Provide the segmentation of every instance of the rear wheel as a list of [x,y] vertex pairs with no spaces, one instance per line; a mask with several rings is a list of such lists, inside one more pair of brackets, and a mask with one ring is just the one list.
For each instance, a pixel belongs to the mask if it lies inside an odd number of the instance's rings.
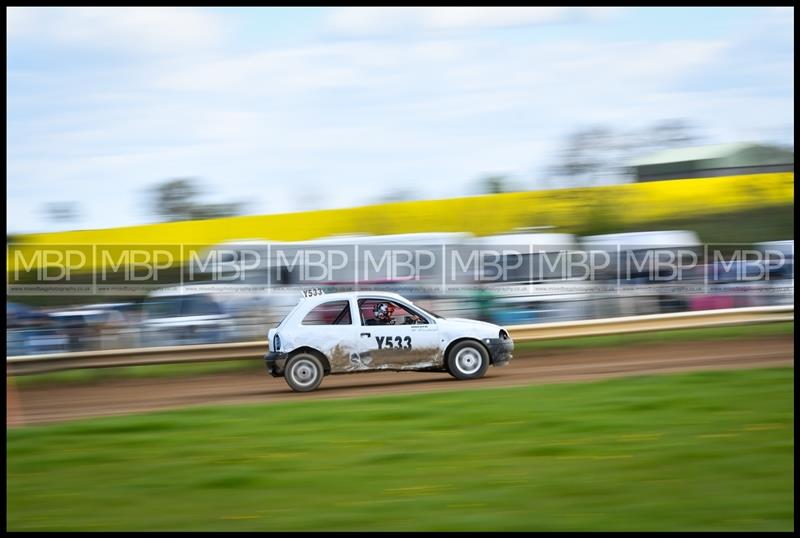
[[449,373],[454,377],[458,379],[476,379],[482,377],[488,368],[489,363],[489,359],[487,351],[481,344],[471,341],[465,341],[455,345],[450,351],[447,358],[447,368]]
[[315,390],[320,384],[324,375],[324,369],[322,363],[318,357],[308,353],[301,353],[290,358],[286,365],[284,375],[287,383],[294,391],[301,392],[306,392]]

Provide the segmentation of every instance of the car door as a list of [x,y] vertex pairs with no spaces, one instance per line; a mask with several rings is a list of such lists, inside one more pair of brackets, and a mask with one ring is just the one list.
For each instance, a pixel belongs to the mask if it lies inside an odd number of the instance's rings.
[[[358,320],[360,324],[359,335],[359,359],[365,369],[420,369],[439,365],[441,361],[439,350],[440,339],[438,327],[435,320],[404,302],[377,297],[365,297],[357,301]],[[381,309],[383,304],[392,308],[391,319],[380,318],[375,312]]]
[[358,358],[359,344],[356,332],[358,328],[353,322],[353,314],[351,301],[347,299],[338,299],[323,302],[313,307],[303,318],[298,329],[303,344],[319,350],[328,358],[332,373],[336,373],[364,369]]

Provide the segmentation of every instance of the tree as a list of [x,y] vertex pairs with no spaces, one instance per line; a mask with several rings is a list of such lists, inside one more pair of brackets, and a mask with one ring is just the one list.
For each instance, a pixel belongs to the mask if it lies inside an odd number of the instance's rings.
[[200,203],[197,199],[202,194],[202,190],[193,178],[176,178],[155,186],[151,191],[153,213],[162,220],[169,221],[197,220],[235,216],[242,213],[244,203],[222,203],[208,204]]
[[495,175],[485,177],[480,181],[481,183],[482,191],[487,194],[495,194],[505,192],[505,186],[506,180],[505,176]]
[[399,202],[409,201],[420,198],[412,189],[397,188],[375,198],[375,203],[379,204]]
[[79,203],[72,201],[66,202],[53,202],[45,205],[45,212],[47,219],[56,222],[69,222],[78,220],[80,216],[80,212]]
[[689,121],[682,119],[665,119],[639,130],[619,132],[605,126],[595,126],[580,129],[568,135],[560,155],[558,164],[549,169],[554,176],[566,179],[569,186],[589,186],[604,182],[631,178],[630,164],[632,160],[643,155],[664,149],[690,146],[698,143],[701,139],[695,128]]
[[614,165],[613,153],[618,149],[619,139],[610,128],[602,126],[595,126],[578,130],[568,136],[564,148],[561,152],[560,161],[552,170],[555,175],[568,178],[572,184],[583,185],[591,185],[603,176],[612,172]]
[[481,178],[477,181],[477,189],[480,194],[495,194],[513,192],[519,191],[522,188],[515,182],[510,180],[509,176],[498,174],[488,175]]
[[154,213],[163,220],[170,221],[190,220],[195,203],[194,199],[199,195],[199,190],[191,179],[173,179],[165,182],[153,188],[154,209]]
[[685,147],[695,144],[699,141],[700,137],[696,134],[694,126],[686,120],[682,119],[669,119],[660,121],[651,126],[647,132],[650,138],[649,144],[657,149],[676,147]]

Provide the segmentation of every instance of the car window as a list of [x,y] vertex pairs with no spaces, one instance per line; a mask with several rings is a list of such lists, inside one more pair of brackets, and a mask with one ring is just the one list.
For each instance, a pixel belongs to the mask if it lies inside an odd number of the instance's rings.
[[180,312],[180,300],[176,297],[161,297],[149,299],[145,302],[144,308],[146,319],[157,319],[175,317],[179,316]]
[[56,325],[67,328],[74,328],[81,327],[87,324],[85,318],[80,315],[70,315],[64,316],[54,317]]
[[321,304],[313,308],[305,317],[302,322],[303,325],[348,325],[352,323],[350,312],[349,301],[332,301]]
[[393,325],[416,324],[426,324],[429,322],[421,314],[414,310],[394,301],[376,298],[361,299],[358,304],[362,323],[364,325]]
[[184,297],[181,312],[181,316],[194,316],[217,315],[223,314],[222,313],[220,305],[211,298],[205,295],[190,295]]

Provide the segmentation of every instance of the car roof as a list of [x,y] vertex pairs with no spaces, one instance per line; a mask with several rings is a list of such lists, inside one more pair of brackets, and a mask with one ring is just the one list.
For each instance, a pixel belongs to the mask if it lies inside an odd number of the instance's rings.
[[60,317],[75,316],[98,315],[103,314],[107,311],[101,310],[94,310],[87,309],[83,310],[77,310],[63,311],[53,312],[48,315],[55,317]]
[[397,293],[382,291],[367,291],[336,292],[323,294],[301,299],[302,304],[320,304],[324,302],[339,300],[348,300],[352,298],[374,297],[399,300],[409,302],[409,300]]
[[767,249],[780,251],[784,254],[788,254],[793,255],[794,245],[794,240],[781,240],[777,241],[769,241],[757,243],[755,246],[765,250]]
[[563,247],[564,246],[576,246],[576,236],[572,234],[558,233],[518,233],[516,234],[504,234],[479,237],[474,240],[475,243],[489,245],[510,245],[514,246],[529,245],[539,249],[549,246]]
[[630,232],[588,236],[580,238],[581,243],[588,246],[592,245],[649,248],[667,248],[700,246],[701,242],[695,232],[686,230],[670,230],[666,231],[654,231]]

